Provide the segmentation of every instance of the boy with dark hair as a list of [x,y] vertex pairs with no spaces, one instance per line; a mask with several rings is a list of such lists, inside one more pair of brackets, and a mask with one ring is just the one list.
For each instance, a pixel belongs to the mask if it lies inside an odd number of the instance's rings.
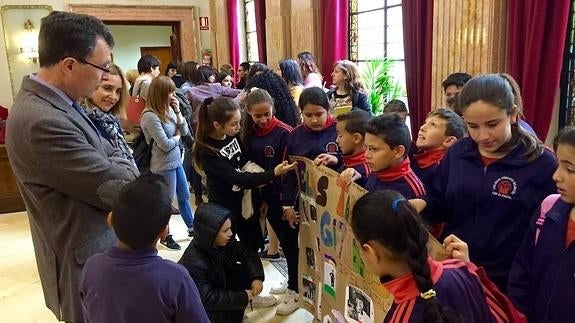
[[209,322],[208,318],[201,302],[196,285],[185,268],[168,260],[163,259],[157,255],[156,244],[162,235],[167,233],[171,210],[171,198],[168,186],[160,175],[147,174],[126,185],[120,193],[107,220],[114,230],[118,239],[117,245],[110,248],[104,253],[93,256],[86,262],[80,284],[80,293],[85,322]]
[[383,109],[383,113],[394,113],[398,115],[405,121],[407,118],[408,114],[408,110],[406,104],[402,101],[397,99],[393,99],[388,102]]
[[368,191],[387,190],[394,190],[400,192],[405,198],[409,199],[425,195],[424,185],[410,167],[410,162],[407,156],[407,152],[410,146],[411,142],[409,129],[400,116],[393,114],[385,114],[372,118],[366,126],[365,142],[366,148],[366,159],[371,172],[366,181],[365,187]]
[[[365,126],[372,117],[368,112],[361,110],[354,110],[335,117],[337,121],[336,125],[337,133],[336,141],[339,146],[342,153],[343,163],[343,170],[340,175],[340,183],[347,185],[354,181],[363,187],[370,172],[369,167],[365,158],[365,146],[364,142],[365,130]],[[337,157],[329,154],[321,154],[316,159],[316,163],[321,163],[327,165],[334,165],[338,163]]]
[[472,77],[470,74],[464,73],[459,72],[457,73],[453,73],[448,76],[442,83],[442,85],[444,92],[445,99],[445,103],[447,107],[453,110],[455,107],[456,100],[458,95],[462,88]]
[[466,135],[466,126],[462,118],[452,110],[440,108],[431,111],[427,116],[424,124],[420,127],[416,143],[418,151],[413,157],[413,170],[424,184],[427,188],[431,183],[431,178],[436,169],[448,148],[452,146],[458,140]]

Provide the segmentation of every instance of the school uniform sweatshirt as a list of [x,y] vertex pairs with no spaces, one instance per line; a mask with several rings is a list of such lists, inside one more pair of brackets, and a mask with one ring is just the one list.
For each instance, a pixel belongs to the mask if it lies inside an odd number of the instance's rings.
[[427,207],[423,215],[431,223],[447,222],[440,240],[451,233],[455,234],[469,244],[470,257],[474,263],[484,267],[489,277],[501,290],[505,290],[510,267],[529,224],[529,220],[544,198],[557,190],[551,177],[557,166],[555,156],[546,148],[541,156],[530,163],[524,158],[525,148],[519,145],[503,158],[485,167],[476,144],[471,138],[462,138],[448,150],[432,179],[432,184],[427,189]]
[[[341,152],[336,141],[337,136],[336,123],[333,117],[329,116],[322,130],[318,131],[314,131],[303,124],[295,128],[291,133],[287,141],[287,147],[288,155],[295,155],[305,157],[312,160],[322,153],[326,153],[337,157],[338,161],[337,165],[330,165],[330,168],[337,170],[341,168],[342,164]],[[298,192],[296,173],[292,172],[286,174],[283,186],[282,206],[294,206]]]
[[[539,211],[535,212],[534,216],[530,222],[529,229],[514,260],[509,277],[508,286],[508,294],[517,309],[525,314],[530,322],[571,322],[574,318],[573,306],[575,299],[575,242],[571,241],[566,247],[566,238],[569,215],[573,205],[559,199],[547,213],[543,223],[539,227],[536,223],[539,217]],[[538,238],[535,237],[538,226],[540,229]]]
[[410,167],[410,162],[408,158],[406,158],[400,163],[387,169],[377,172],[371,173],[366,180],[365,188],[369,191],[388,190],[394,190],[402,194],[406,199],[410,199],[418,197],[423,197],[425,194],[425,190],[424,186],[417,176]]
[[206,143],[209,146],[203,146],[199,148],[198,153],[201,166],[206,174],[206,181],[209,201],[217,203],[229,209],[237,216],[241,215],[241,201],[243,194],[242,189],[250,189],[271,182],[275,177],[273,168],[260,173],[252,173],[242,172],[241,169],[248,161],[242,152],[243,148],[238,136],[227,136],[224,140],[219,140],[209,138]]
[[85,264],[79,287],[79,294],[84,312],[84,318],[87,323],[110,322],[126,323],[133,322],[167,323],[186,322],[199,322],[208,323],[209,321],[201,301],[199,292],[187,269],[171,261],[162,259],[156,249],[126,250],[111,246],[105,253],[95,255],[89,258]]
[[447,150],[442,149],[438,150],[434,150],[425,152],[421,151],[413,155],[413,160],[415,161],[411,164],[414,172],[425,186],[428,187],[431,183],[431,179],[434,173],[439,165]]
[[[479,279],[470,270],[464,262],[454,259],[438,262],[428,258],[433,288],[437,295],[437,300],[444,308],[448,308],[460,314],[466,323],[484,323],[495,322],[488,305]],[[421,297],[413,275],[410,273],[389,281],[381,280],[385,288],[393,295],[394,301],[384,320],[385,323],[424,323],[424,301]]]
[[[247,151],[247,159],[257,164],[266,170],[273,169],[284,160],[287,160],[287,141],[291,131],[293,130],[290,126],[279,120],[273,116],[266,128],[256,128],[249,140]],[[266,189],[272,190],[279,195],[282,189],[281,182],[282,177],[274,177],[273,185],[267,184]]]

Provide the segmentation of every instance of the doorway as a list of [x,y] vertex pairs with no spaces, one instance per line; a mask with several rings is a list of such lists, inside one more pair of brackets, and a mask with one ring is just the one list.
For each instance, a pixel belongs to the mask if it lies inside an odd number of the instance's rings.
[[177,43],[181,52],[181,61],[198,61],[200,57],[199,30],[197,24],[198,15],[196,7],[172,6],[135,6],[113,5],[94,5],[70,4],[69,7],[71,12],[81,13],[91,15],[99,18],[107,23],[144,23],[148,25],[158,24],[163,25],[176,25],[180,32]]

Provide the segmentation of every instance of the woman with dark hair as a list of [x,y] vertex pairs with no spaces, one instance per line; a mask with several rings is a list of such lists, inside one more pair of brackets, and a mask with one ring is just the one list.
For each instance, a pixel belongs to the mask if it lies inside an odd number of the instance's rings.
[[266,64],[258,62],[256,62],[252,64],[247,75],[246,80],[246,88],[249,83],[250,78],[254,77],[253,76],[265,71],[270,70],[270,69]]
[[439,262],[429,258],[427,246],[429,234],[413,206],[399,192],[388,190],[367,193],[356,202],[352,210],[351,225],[353,233],[360,246],[360,255],[368,270],[377,276],[394,298],[394,302],[386,315],[384,322],[411,322],[444,323],[462,322],[473,323],[496,322],[490,311],[481,282],[475,272],[476,268],[472,265],[459,260],[451,259]]
[[305,88],[312,87],[323,87],[323,78],[315,62],[314,57],[312,53],[306,51],[298,54],[298,59],[301,72],[303,79],[303,84]]
[[281,77],[271,70],[267,69],[258,74],[256,74],[248,79],[248,83],[246,87],[247,92],[249,93],[250,89],[256,87],[265,90],[274,98],[275,116],[281,121],[293,127],[297,126],[300,123],[298,115],[299,110],[295,104],[287,86]]
[[[557,166],[557,162],[552,152],[548,151],[540,141],[520,127],[518,122],[521,111],[514,94],[512,86],[506,78],[498,74],[475,76],[465,84],[459,96],[459,102],[464,120],[468,127],[469,137],[462,138],[447,151],[432,179],[426,199],[427,207],[424,217],[432,224],[446,222],[443,237],[453,233],[468,243],[472,261],[484,267],[489,276],[501,290],[505,291],[509,273],[514,257],[529,226],[529,220],[539,207],[545,197],[557,191],[552,176]],[[420,200],[415,203],[421,208]]]
[[329,91],[328,96],[330,103],[331,109],[344,106],[349,106],[371,113],[371,108],[367,98],[363,84],[361,82],[359,72],[357,66],[352,62],[348,60],[340,60],[334,64],[334,68],[331,75],[333,80],[332,81],[336,88]]
[[233,87],[232,78],[232,77],[228,72],[222,71],[217,74],[216,81],[218,83],[225,87],[231,88]]
[[164,75],[170,77],[175,84],[177,88],[181,88],[182,84],[186,83],[182,76],[181,70],[183,64],[176,61],[171,61],[166,68]]
[[298,62],[292,59],[284,59],[279,62],[279,65],[282,77],[286,83],[296,105],[297,106],[299,102],[299,97],[303,89],[303,81],[300,68],[299,67]]
[[132,95],[138,95],[145,100],[147,99],[148,89],[153,78],[157,77],[160,73],[159,66],[160,66],[160,62],[158,58],[152,55],[143,55],[139,60],[137,65],[139,74],[134,83],[132,90]]
[[192,87],[186,92],[192,105],[193,111],[191,119],[192,126],[195,130],[198,120],[198,116],[199,110],[205,99],[209,97],[216,98],[222,96],[235,98],[241,91],[241,90],[225,87],[218,83],[211,83],[210,78],[214,77],[214,72],[212,68],[208,66],[200,66],[192,76],[192,83],[196,85]]

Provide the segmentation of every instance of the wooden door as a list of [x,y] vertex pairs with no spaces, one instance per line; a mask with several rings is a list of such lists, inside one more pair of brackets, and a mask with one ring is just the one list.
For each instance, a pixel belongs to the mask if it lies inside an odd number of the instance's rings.
[[167,65],[173,60],[171,47],[167,46],[160,46],[156,47],[140,47],[141,54],[142,56],[147,54],[156,56],[160,61],[161,65],[160,66],[160,74],[163,75],[166,70]]

